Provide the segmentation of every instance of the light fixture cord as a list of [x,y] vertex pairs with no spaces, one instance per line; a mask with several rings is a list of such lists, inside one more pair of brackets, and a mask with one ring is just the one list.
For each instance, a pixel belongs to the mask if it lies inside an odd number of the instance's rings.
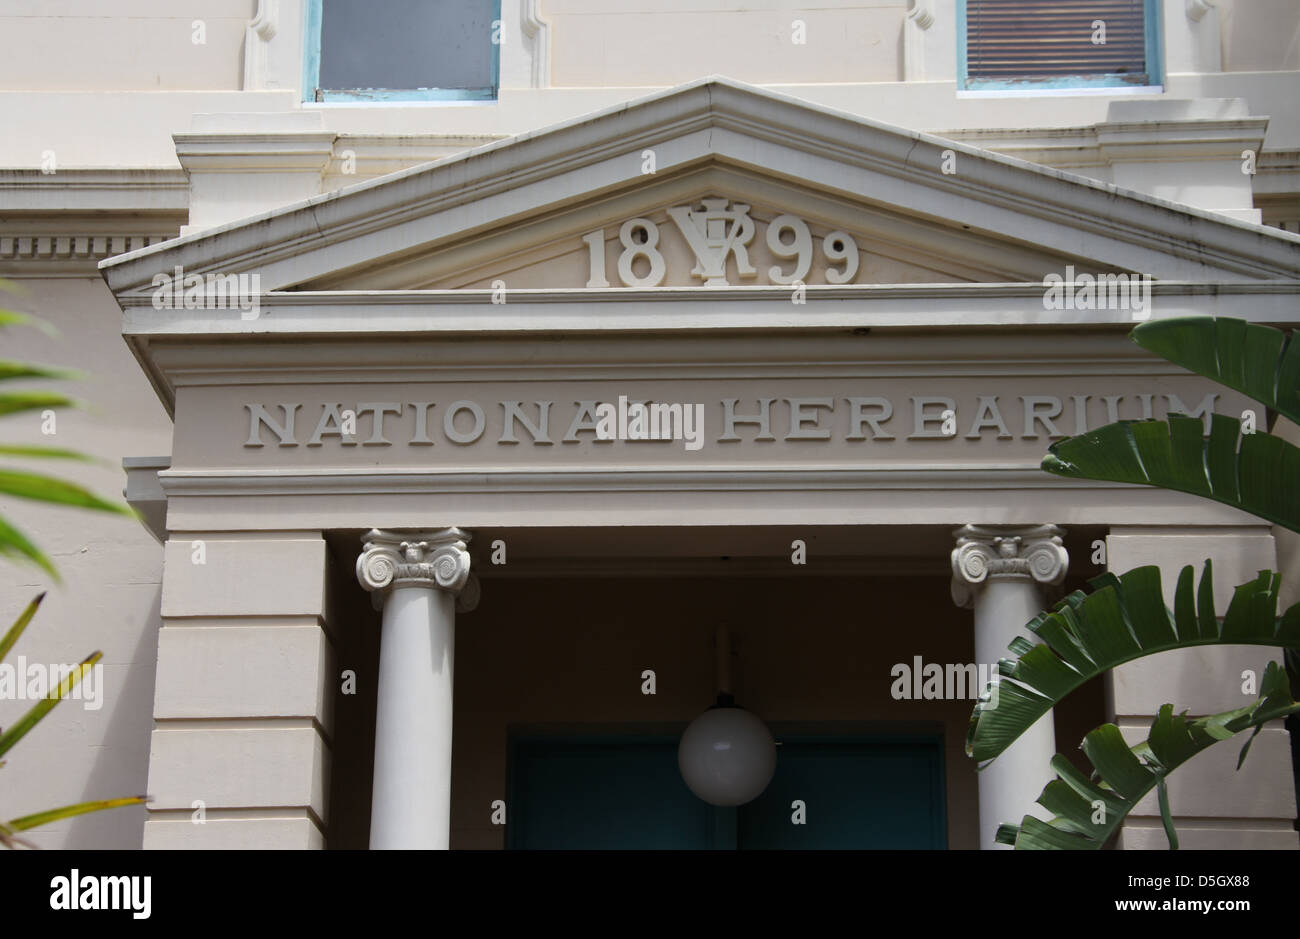
[[732,684],[731,657],[732,656],[730,631],[727,626],[723,625],[717,628],[715,640],[715,653],[716,685],[719,696],[732,696],[734,691]]

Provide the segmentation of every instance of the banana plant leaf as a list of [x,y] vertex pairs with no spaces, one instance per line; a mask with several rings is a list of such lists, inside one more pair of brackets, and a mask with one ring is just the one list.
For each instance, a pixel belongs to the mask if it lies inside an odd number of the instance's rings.
[[1057,775],[1043,790],[1037,801],[1055,815],[1049,822],[1026,815],[1018,826],[1007,823],[999,827],[995,840],[1022,849],[1099,850],[1143,797],[1156,787],[1160,792],[1159,804],[1172,849],[1177,847],[1164,782],[1172,771],[1217,742],[1253,728],[1254,732],[1244,745],[1237,763],[1239,769],[1253,740],[1266,723],[1300,711],[1300,704],[1293,700],[1285,672],[1273,661],[1264,670],[1258,701],[1244,707],[1191,720],[1184,715],[1174,715],[1172,704],[1162,705],[1146,739],[1130,747],[1114,724],[1105,724],[1091,731],[1080,745],[1095,769],[1091,779],[1061,755],[1054,756],[1050,765]]
[[1149,485],[1206,497],[1300,532],[1300,490],[1292,483],[1300,477],[1300,449],[1279,438],[1263,432],[1241,433],[1241,421],[1218,414],[1211,415],[1211,431],[1207,439],[1200,419],[1171,413],[1166,421],[1121,421],[1052,444],[1040,467],[1059,476]]
[[1300,344],[1293,343],[1291,335],[1275,328],[1227,317],[1196,316],[1154,320],[1138,325],[1129,337],[1140,346],[1172,362],[1242,393],[1300,424]]
[[1206,561],[1198,589],[1194,589],[1193,567],[1184,566],[1177,581],[1174,611],[1164,605],[1159,567],[1144,565],[1118,577],[1109,571],[1089,581],[1089,590],[1075,591],[1025,625],[1041,642],[1018,636],[1008,647],[1017,659],[999,661],[999,680],[989,684],[973,710],[965,751],[983,767],[1013,743],[1028,728],[1075,689],[1102,672],[1129,661],[1169,649],[1212,644],[1251,644],[1290,648],[1300,647],[1300,602],[1277,617],[1279,576],[1269,571],[1236,588],[1221,623],[1215,616],[1211,561]]

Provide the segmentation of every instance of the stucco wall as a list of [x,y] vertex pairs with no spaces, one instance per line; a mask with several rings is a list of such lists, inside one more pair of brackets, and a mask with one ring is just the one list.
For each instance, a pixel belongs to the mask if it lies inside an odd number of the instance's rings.
[[[650,86],[675,84],[707,74],[726,74],[746,81],[771,83],[900,81],[903,77],[903,28],[909,0],[840,0],[795,3],[761,0],[740,5],[724,0],[542,0],[538,12],[551,26],[552,84],[558,87]],[[242,87],[245,26],[257,11],[257,0],[117,0],[110,9],[95,0],[10,0],[0,5],[0,88],[43,90],[234,90]],[[1243,72],[1300,69],[1300,23],[1293,0],[1218,0],[1220,22],[1223,71]],[[955,17],[953,0],[929,4],[941,22]],[[511,0],[503,0],[504,17],[512,17]]]
[[653,3],[637,0],[550,0],[542,9],[552,24],[552,81],[555,86],[628,86],[681,83],[706,74],[725,74],[745,81],[773,83],[897,81],[902,79],[902,30],[907,0],[837,0],[815,3],[784,3],[768,0],[738,5],[727,0],[675,0]]
[[1248,71],[1293,70],[1300,68],[1300,7],[1292,0],[1216,0],[1220,15],[1224,71]]
[[114,0],[113,4],[92,0],[10,0],[0,5],[0,88],[42,90],[121,90],[142,91],[239,89],[243,76],[242,53],[246,25],[256,11],[256,0]]
[[[0,513],[32,538],[53,559],[64,581],[58,587],[38,568],[5,559],[0,584],[0,623],[7,626],[38,591],[49,590],[42,608],[7,660],[25,656],[28,663],[77,663],[94,650],[103,650],[103,706],[90,711],[78,700],[63,701],[7,757],[2,811],[8,818],[84,800],[144,794],[147,775],[156,654],[161,549],[141,524],[127,518],[5,498],[0,499]],[[123,456],[167,453],[170,447],[170,422],[120,336],[120,313],[102,280],[73,278],[18,281],[25,294],[0,296],[0,303],[33,312],[59,330],[58,339],[24,326],[4,330],[4,357],[74,368],[87,374],[84,380],[58,383],[22,382],[25,387],[57,388],[86,403],[82,410],[55,411],[55,435],[43,435],[41,411],[23,412],[0,420],[4,443],[67,447],[95,456],[103,463],[81,464],[64,461],[21,461],[18,465],[83,483],[102,496],[118,499],[125,479],[119,464]],[[42,847],[139,848],[145,811],[132,806],[43,827],[30,838]],[[0,699],[0,725],[8,727],[32,702]]]

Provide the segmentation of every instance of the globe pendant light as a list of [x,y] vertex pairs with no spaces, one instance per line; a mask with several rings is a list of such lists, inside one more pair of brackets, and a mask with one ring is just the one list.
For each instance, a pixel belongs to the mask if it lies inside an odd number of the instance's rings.
[[726,627],[720,627],[716,636],[718,702],[690,723],[683,734],[678,749],[679,769],[688,788],[705,802],[719,806],[737,806],[752,801],[766,789],[774,774],[776,758],[776,745],[771,733],[762,720],[734,703],[730,674],[730,638]]

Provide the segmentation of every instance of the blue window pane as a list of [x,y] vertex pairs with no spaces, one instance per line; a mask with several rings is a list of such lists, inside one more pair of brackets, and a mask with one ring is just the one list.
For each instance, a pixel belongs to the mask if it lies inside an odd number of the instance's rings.
[[373,0],[321,0],[319,75],[316,87],[327,90],[356,90],[379,89],[406,90],[431,89],[472,90],[492,88],[495,84],[493,22],[497,17],[495,0]]

